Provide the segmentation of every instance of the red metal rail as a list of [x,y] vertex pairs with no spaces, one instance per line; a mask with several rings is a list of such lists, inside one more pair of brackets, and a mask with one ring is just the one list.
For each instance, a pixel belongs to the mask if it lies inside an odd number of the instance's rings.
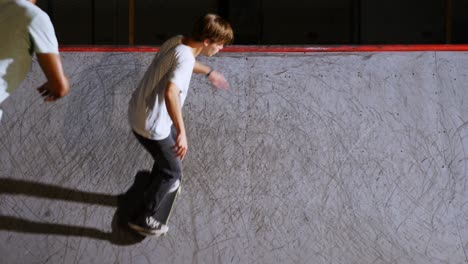
[[[468,45],[463,44],[455,45],[445,45],[440,45],[363,45],[353,46],[349,45],[331,46],[235,46],[230,46],[223,49],[222,52],[245,53],[300,53],[323,52],[402,52],[425,51],[468,51]],[[120,47],[112,46],[62,46],[59,51],[66,52],[157,52],[160,47],[152,46],[134,46],[128,47],[124,46]]]

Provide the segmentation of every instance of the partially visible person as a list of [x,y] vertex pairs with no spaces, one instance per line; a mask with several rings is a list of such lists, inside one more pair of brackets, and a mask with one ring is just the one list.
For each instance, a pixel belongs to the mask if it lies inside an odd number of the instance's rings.
[[[45,101],[54,101],[68,94],[70,83],[63,70],[58,48],[58,43],[53,26],[48,15],[35,5],[36,0],[0,0],[0,105],[21,83],[25,78],[31,66],[33,56],[35,53],[40,66],[45,75],[47,82],[41,85],[37,90],[43,96]],[[3,114],[0,107],[0,121]]]

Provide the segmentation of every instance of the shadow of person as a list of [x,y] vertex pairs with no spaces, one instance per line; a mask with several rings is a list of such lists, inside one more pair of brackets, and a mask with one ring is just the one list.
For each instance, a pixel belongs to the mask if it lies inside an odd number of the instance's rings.
[[144,237],[132,231],[128,226],[128,222],[138,211],[142,207],[144,190],[150,181],[150,175],[149,171],[139,171],[136,175],[132,186],[124,193],[120,195],[107,195],[75,190],[56,186],[13,179],[4,178],[0,178],[0,194],[18,194],[83,203],[117,207],[111,223],[111,232],[106,232],[93,228],[50,223],[37,222],[10,216],[0,216],[0,230],[4,230],[27,233],[87,237],[102,240],[106,240],[115,245],[131,245],[142,241]]

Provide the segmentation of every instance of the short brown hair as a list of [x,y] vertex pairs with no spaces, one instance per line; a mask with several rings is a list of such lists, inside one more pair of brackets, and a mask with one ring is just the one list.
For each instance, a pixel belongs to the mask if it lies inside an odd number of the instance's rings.
[[233,31],[229,23],[218,15],[214,14],[208,14],[198,19],[195,23],[192,32],[192,38],[196,41],[204,41],[206,38],[212,42],[222,42],[225,44],[231,44],[233,40]]

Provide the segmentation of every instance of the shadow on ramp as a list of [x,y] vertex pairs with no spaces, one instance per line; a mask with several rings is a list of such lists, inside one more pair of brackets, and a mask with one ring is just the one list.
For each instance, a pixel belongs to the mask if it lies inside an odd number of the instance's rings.
[[37,234],[56,235],[86,237],[102,240],[106,240],[115,245],[130,245],[138,243],[145,238],[129,229],[127,224],[130,218],[136,214],[143,203],[143,191],[150,181],[150,175],[149,171],[140,171],[136,174],[134,182],[130,188],[124,193],[118,196],[79,191],[45,184],[5,178],[0,178],[0,194],[6,194],[34,196],[53,199],[82,203],[117,207],[111,223],[111,232],[105,232],[95,228],[48,223],[37,222],[10,216],[0,216],[0,230]]

